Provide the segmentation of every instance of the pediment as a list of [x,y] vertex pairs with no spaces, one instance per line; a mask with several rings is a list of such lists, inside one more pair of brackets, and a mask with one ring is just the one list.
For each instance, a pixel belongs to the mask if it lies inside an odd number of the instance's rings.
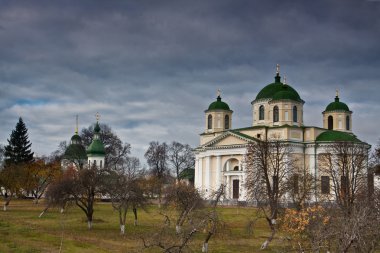
[[255,139],[250,137],[239,133],[231,132],[233,131],[229,131],[225,133],[206,143],[203,147],[222,147],[240,145],[244,145],[254,140]]

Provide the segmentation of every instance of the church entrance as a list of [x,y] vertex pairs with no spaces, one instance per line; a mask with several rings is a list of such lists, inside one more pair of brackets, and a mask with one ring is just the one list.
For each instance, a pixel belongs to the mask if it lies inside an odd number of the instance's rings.
[[239,197],[239,180],[233,180],[233,199],[238,199]]

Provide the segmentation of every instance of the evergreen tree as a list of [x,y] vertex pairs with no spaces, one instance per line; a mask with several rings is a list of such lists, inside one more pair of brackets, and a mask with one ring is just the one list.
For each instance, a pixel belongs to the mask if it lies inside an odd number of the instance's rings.
[[6,164],[14,164],[27,163],[33,161],[33,157],[34,153],[30,151],[32,143],[28,139],[28,130],[25,125],[21,117],[16,125],[15,130],[12,130],[10,137],[7,141],[8,141],[8,145],[4,147],[5,151],[4,155]]

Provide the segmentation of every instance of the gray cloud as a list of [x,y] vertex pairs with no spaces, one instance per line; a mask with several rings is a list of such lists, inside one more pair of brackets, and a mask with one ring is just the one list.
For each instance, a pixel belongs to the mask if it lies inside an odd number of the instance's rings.
[[[82,126],[87,126],[94,121],[94,114],[98,111],[103,115],[102,121],[108,124],[127,142],[131,143],[135,154],[141,157],[150,140],[166,141],[177,140],[196,146],[198,142],[198,133],[202,132],[204,124],[203,112],[214,99],[218,88],[222,89],[223,99],[228,102],[234,111],[233,127],[242,127],[251,125],[250,103],[260,89],[273,80],[275,63],[281,63],[281,72],[306,102],[304,116],[306,125],[322,125],[322,112],[327,104],[333,100],[336,87],[341,91],[341,98],[354,112],[354,131],[360,138],[374,144],[379,136],[376,126],[380,124],[378,117],[380,36],[379,3],[367,1],[281,1],[145,1],[2,1],[0,12],[0,116],[2,120],[0,142],[5,143],[19,116],[25,119],[35,151],[41,155],[53,151],[61,140],[68,140],[73,132],[74,115],[79,114]],[[361,124],[367,120],[370,124]]]

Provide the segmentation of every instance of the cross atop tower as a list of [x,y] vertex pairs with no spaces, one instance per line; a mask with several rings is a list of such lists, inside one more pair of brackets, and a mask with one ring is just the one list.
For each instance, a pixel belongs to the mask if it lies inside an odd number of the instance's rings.
[[100,114],[97,112],[95,115],[97,122],[98,122],[100,118]]
[[75,134],[78,134],[78,115],[76,115],[76,123]]

